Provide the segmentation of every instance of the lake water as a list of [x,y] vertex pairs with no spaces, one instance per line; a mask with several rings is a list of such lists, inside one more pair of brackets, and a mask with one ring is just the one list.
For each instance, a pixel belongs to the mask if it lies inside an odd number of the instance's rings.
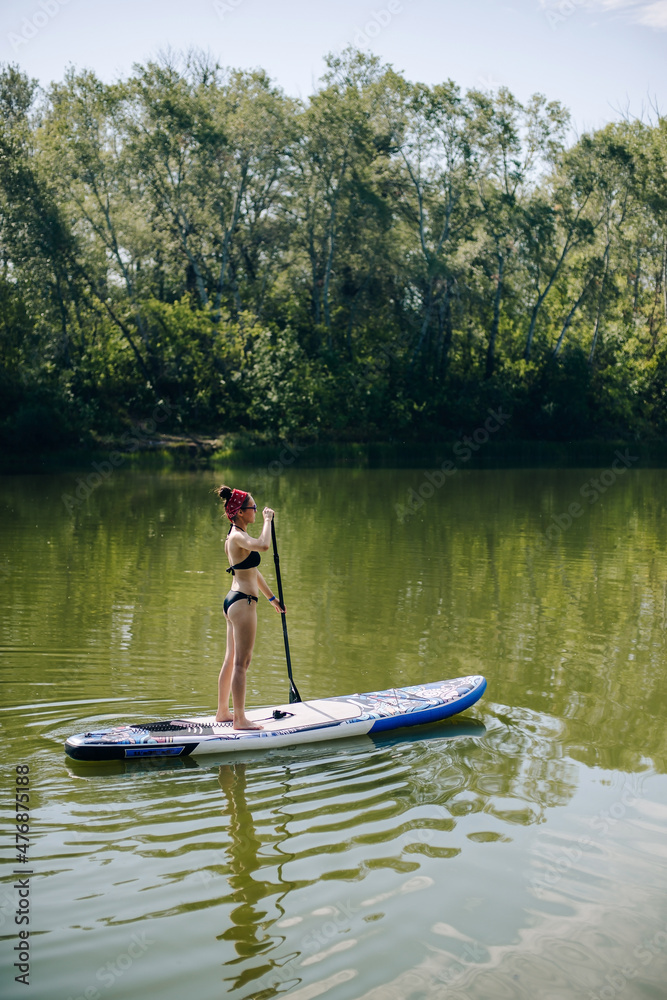
[[[182,1000],[186,998],[373,1000],[663,999],[667,994],[667,758],[665,677],[667,660],[667,471],[635,468],[627,459],[605,469],[464,471],[427,478],[422,470],[300,469],[295,465],[176,474],[116,471],[97,487],[87,473],[0,480],[1,685],[2,689],[4,880],[0,890],[3,996],[61,1000]],[[248,757],[84,765],[65,758],[63,740],[99,723],[212,713],[224,643],[221,600],[228,587],[220,506],[210,492],[217,481],[252,489],[258,504],[274,506],[294,672],[302,698],[342,695],[479,672],[489,680],[484,699],[458,719],[399,738],[364,738]],[[281,623],[263,601],[248,691],[249,706],[285,702],[288,694]],[[14,853],[15,790],[30,790],[29,854]],[[17,957],[28,955],[30,987],[15,981]],[[16,911],[28,914],[30,937],[19,939]],[[269,552],[261,568],[275,581]]]

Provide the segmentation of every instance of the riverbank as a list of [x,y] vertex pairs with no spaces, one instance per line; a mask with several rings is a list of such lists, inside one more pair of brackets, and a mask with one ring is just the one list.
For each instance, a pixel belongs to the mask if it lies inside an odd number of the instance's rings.
[[193,436],[157,435],[118,442],[98,442],[95,446],[42,453],[0,454],[0,474],[36,474],[72,470],[108,472],[115,468],[135,468],[139,470],[155,470],[245,467],[265,467],[269,473],[278,474],[289,467],[424,468],[448,467],[463,468],[559,468],[602,467],[611,464],[619,452],[630,455],[633,467],[667,467],[667,441],[602,441],[596,440],[564,442],[525,440],[494,440],[490,431],[481,426],[471,434],[436,442],[420,443],[395,442],[375,443],[305,443],[296,438],[269,444],[257,444],[237,436],[221,438],[200,438]]

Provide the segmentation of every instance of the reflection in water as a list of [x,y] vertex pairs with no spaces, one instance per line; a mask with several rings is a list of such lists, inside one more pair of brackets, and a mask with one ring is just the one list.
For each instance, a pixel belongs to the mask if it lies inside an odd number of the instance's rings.
[[[529,735],[495,723],[490,730],[476,720],[463,720],[424,729],[417,735],[406,733],[363,742],[346,752],[345,745],[316,748],[278,769],[237,762],[220,764],[217,776],[226,801],[227,859],[221,870],[231,891],[221,898],[228,926],[217,938],[233,944],[234,953],[224,961],[229,992],[251,1000],[267,1000],[286,990],[324,988],[330,977],[312,979],[313,973],[330,967],[336,955],[344,962],[347,978],[331,980],[329,988],[359,976],[363,981],[363,955],[374,952],[385,923],[392,925],[399,911],[433,892],[438,876],[432,865],[459,858],[476,844],[512,844],[512,828],[525,828],[543,820],[546,809],[567,802],[574,792],[572,768],[548,755],[547,733]],[[304,901],[296,908],[285,901],[296,893]],[[529,884],[524,878],[522,892],[528,904]],[[515,903],[516,919],[523,912]]]
[[378,748],[395,746],[408,743],[413,744],[419,741],[426,740],[445,739],[466,736],[481,738],[486,732],[486,728],[481,721],[463,715],[462,717],[423,726],[392,731],[391,730],[372,735],[369,739]]
[[[263,930],[262,921],[266,920],[267,912],[256,905],[276,889],[253,876],[262,866],[262,859],[258,856],[263,843],[256,833],[252,812],[248,805],[246,790],[247,783],[246,763],[221,764],[218,773],[218,780],[227,804],[228,829],[230,840],[228,851],[228,884],[231,891],[222,901],[232,905],[229,914],[231,925],[217,938],[234,943],[235,957],[224,961],[226,966],[252,961],[271,944]],[[242,968],[234,977],[226,977],[226,981],[231,981],[233,990],[240,988],[250,979],[254,978],[270,967],[260,965],[259,972],[253,964],[250,969]]]

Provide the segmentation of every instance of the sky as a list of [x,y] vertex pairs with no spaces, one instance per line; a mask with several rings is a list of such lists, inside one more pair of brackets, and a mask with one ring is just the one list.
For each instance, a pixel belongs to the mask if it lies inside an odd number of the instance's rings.
[[626,115],[655,118],[655,109],[667,114],[667,0],[470,0],[272,0],[0,0],[0,63],[15,63],[45,86],[62,78],[67,66],[92,69],[106,82],[130,75],[134,63],[146,61],[164,50],[204,49],[225,66],[263,69],[290,95],[307,99],[324,71],[324,54],[339,51],[351,44],[375,53],[411,80],[432,84],[452,78],[464,90],[474,87],[490,90],[504,84],[522,101],[537,91],[569,108],[576,134]]

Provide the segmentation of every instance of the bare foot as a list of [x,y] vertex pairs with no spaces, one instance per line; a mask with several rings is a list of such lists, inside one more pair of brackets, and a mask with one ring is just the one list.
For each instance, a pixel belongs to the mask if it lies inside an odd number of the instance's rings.
[[233,730],[261,730],[264,728],[260,725],[256,724],[247,719],[234,720]]
[[233,716],[230,712],[220,717],[216,716],[215,720],[216,724],[220,724],[233,721]]

